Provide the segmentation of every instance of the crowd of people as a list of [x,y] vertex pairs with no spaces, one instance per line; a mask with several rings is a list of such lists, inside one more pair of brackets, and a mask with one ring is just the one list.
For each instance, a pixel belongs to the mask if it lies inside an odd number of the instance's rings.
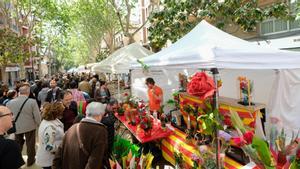
[[[92,168],[90,169],[103,168],[110,168],[108,157],[112,152],[112,148],[114,137],[114,124],[116,120],[113,114],[117,110],[119,105],[117,100],[112,97],[105,81],[99,79],[97,75],[92,76],[84,75],[78,76],[68,74],[64,75],[58,75],[51,78],[45,78],[36,81],[32,84],[25,81],[16,82],[13,90],[3,84],[0,90],[0,169],[15,169],[19,168],[25,164],[21,154],[24,144],[26,144],[27,158],[26,166],[31,166],[36,163],[39,166],[45,169],[54,168],[73,169]],[[38,135],[38,147],[36,151],[36,132]],[[11,134],[6,132],[15,127],[15,131]],[[86,108],[81,107],[82,103],[87,104]]]

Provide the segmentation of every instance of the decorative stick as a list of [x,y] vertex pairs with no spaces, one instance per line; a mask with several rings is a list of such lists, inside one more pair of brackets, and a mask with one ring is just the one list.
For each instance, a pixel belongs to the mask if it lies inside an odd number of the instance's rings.
[[249,106],[251,106],[251,102],[250,93],[250,80],[248,80],[248,102]]
[[189,131],[191,128],[191,124],[190,115],[188,115],[187,122],[187,127]]
[[239,79],[239,91],[240,97],[240,101],[243,101],[242,96],[241,82],[241,77],[237,78]]

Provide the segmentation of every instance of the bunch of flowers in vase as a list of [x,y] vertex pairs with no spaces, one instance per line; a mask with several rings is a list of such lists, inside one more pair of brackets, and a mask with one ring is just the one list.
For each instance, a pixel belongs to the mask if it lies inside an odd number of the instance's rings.
[[142,117],[140,121],[140,125],[139,123],[140,126],[144,131],[145,136],[151,136],[151,132],[153,125],[153,120],[150,116],[146,115]]
[[243,123],[236,111],[231,111],[231,116],[232,122],[236,129],[239,137],[232,137],[233,144],[234,144],[242,149],[260,169],[280,169],[285,168],[289,166],[288,158],[294,155],[293,153],[299,145],[298,140],[298,136],[292,138],[290,143],[286,143],[286,135],[283,129],[279,135],[277,134],[271,133],[270,140],[270,145],[264,140],[256,136],[253,131],[246,128]]
[[250,80],[245,77],[240,77],[238,78],[239,82],[240,97],[240,101],[239,103],[243,105],[250,105],[248,106],[253,105],[252,100],[253,85],[253,81]]

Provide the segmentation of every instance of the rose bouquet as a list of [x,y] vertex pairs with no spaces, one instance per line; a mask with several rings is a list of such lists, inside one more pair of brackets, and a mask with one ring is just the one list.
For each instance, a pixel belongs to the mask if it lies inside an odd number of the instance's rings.
[[151,135],[151,131],[153,124],[153,120],[150,116],[146,115],[142,117],[140,121],[140,124],[139,124],[142,129],[144,130],[146,136],[147,135]]

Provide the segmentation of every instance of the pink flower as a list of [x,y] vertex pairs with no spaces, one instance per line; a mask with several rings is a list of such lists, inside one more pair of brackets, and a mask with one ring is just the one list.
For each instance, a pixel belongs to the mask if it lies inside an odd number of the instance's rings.
[[192,95],[200,97],[200,99],[204,99],[213,95],[215,90],[215,86],[214,82],[212,78],[208,76],[207,75],[205,72],[198,72],[193,76],[191,81],[188,83],[187,88],[187,92]]
[[241,147],[245,145],[245,140],[241,137],[234,137],[236,138],[232,138],[232,140],[236,146]]

